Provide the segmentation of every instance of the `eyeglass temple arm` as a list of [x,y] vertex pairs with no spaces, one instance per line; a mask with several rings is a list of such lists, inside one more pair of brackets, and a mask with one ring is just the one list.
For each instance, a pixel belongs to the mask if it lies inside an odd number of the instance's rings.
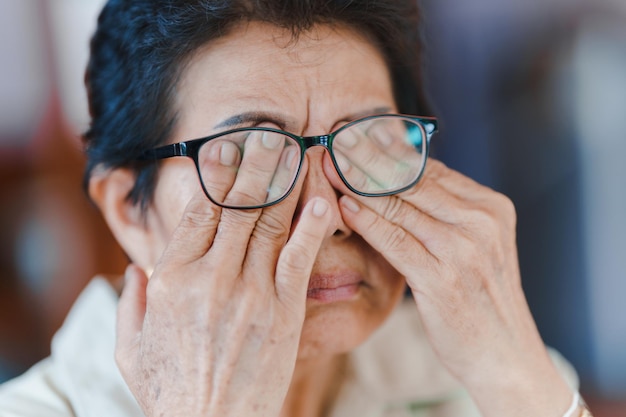
[[137,159],[140,160],[156,160],[168,158],[178,156],[188,156],[188,150],[187,143],[183,142],[164,146],[154,149],[148,150],[142,153]]

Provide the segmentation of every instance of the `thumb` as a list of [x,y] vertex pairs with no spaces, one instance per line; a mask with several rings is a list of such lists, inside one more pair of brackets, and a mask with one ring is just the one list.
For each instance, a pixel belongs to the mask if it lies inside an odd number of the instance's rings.
[[117,312],[115,357],[119,367],[123,369],[130,359],[134,358],[138,347],[146,310],[146,290],[148,282],[148,278],[143,270],[135,265],[131,264],[127,268],[125,274],[125,285],[118,304]]

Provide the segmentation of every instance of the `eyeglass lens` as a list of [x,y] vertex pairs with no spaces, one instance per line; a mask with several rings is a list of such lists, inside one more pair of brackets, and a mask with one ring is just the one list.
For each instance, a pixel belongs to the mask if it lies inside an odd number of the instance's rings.
[[299,142],[290,137],[279,133],[266,131],[242,131],[219,137],[206,143],[199,149],[198,162],[201,179],[207,193],[214,202],[235,207],[253,207],[271,203],[279,200],[288,192],[295,181],[300,164],[301,154]]
[[[206,192],[215,203],[232,207],[255,207],[274,203],[284,197],[292,188],[301,164],[301,145],[296,139],[280,133],[260,130],[250,130],[231,133],[206,142],[199,150],[198,163],[200,177]],[[348,126],[337,132],[330,144],[338,171],[346,183],[357,192],[374,195],[398,191],[412,184],[420,175],[424,162],[423,150],[425,133],[421,125],[408,119],[383,117],[366,120]]]
[[421,125],[406,119],[396,118],[375,118],[358,123],[338,132],[334,139],[332,148],[338,169],[343,178],[355,191],[367,194],[384,194],[398,191],[412,184],[419,176],[422,170],[424,160],[422,147],[424,143],[424,132]]

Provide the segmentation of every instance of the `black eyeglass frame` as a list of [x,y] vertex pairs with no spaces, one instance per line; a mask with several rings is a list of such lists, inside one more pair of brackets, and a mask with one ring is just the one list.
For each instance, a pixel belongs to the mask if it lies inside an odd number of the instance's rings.
[[[194,162],[203,191],[209,200],[220,207],[231,209],[256,209],[268,207],[279,203],[290,195],[299,177],[306,150],[314,146],[323,146],[328,151],[336,171],[344,184],[355,194],[367,197],[380,197],[398,194],[411,188],[419,182],[425,170],[426,162],[428,158],[431,138],[438,130],[438,120],[434,117],[405,115],[401,114],[379,114],[356,119],[328,134],[312,136],[301,136],[278,129],[266,127],[244,127],[229,130],[205,137],[162,146],[145,151],[136,158],[137,161],[155,161],[168,158],[182,156],[191,158]],[[253,131],[270,132],[279,134],[293,138],[300,146],[300,161],[292,183],[283,196],[273,202],[250,206],[233,206],[217,202],[212,198],[207,190],[202,177],[199,159],[199,150],[206,142],[231,134],[241,132],[255,132]],[[423,129],[425,141],[422,154],[425,156],[419,173],[415,180],[408,185],[396,190],[380,193],[367,193],[354,189],[348,182],[339,168],[332,149],[332,144],[336,135],[356,124],[379,118],[394,118],[408,120],[417,124]]]

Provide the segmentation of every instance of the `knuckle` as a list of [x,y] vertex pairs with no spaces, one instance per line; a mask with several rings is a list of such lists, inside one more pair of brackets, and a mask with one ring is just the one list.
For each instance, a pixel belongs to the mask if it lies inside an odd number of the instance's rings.
[[190,204],[184,212],[180,224],[183,229],[190,228],[204,228],[215,224],[219,218],[219,211],[217,207],[209,206],[208,211],[206,206],[202,206],[195,204]]
[[[265,203],[265,196],[257,195],[253,191],[259,189],[264,189],[264,187],[256,187],[250,186],[250,190],[244,189],[239,189],[231,191],[226,199],[226,204],[237,206],[253,206],[260,205]],[[251,210],[237,210],[240,211],[253,211]]]
[[262,209],[231,209],[224,211],[221,217],[221,224],[225,224],[230,226],[237,227],[244,225],[248,225],[256,223],[259,218]]
[[274,211],[266,211],[259,219],[256,226],[255,233],[256,236],[267,236],[277,238],[285,238],[289,233],[291,226],[289,222],[279,216],[279,214]]
[[515,224],[517,220],[517,214],[515,206],[512,200],[507,196],[498,192],[496,195],[497,201],[497,205],[505,220],[509,223]]
[[439,171],[430,175],[424,176],[416,186],[409,190],[407,192],[409,196],[413,196],[423,200],[424,203],[427,203],[431,206],[435,204],[439,204],[448,200],[449,194],[443,191],[439,183],[439,179],[443,176]]
[[305,273],[306,269],[309,264],[307,256],[307,248],[301,243],[295,242],[288,248],[283,251],[280,256],[280,264],[282,271],[288,275],[292,275],[297,276]]
[[394,197],[390,197],[387,201],[383,209],[383,216],[387,219],[393,219],[399,216],[402,212],[403,207],[404,203],[401,199]]
[[436,159],[429,158],[427,162],[427,177],[434,178],[432,179],[437,179],[441,177],[445,174],[448,169],[446,165],[442,162]]
[[427,192],[432,183],[432,179],[428,176],[424,176],[416,185],[400,194],[405,198],[412,199],[410,198],[418,197]]
[[494,236],[499,235],[505,230],[514,230],[517,220],[516,210],[512,200],[503,194],[492,191],[490,198],[483,203],[480,207],[476,207],[469,210],[468,220],[473,227],[483,235],[488,236]]
[[486,235],[488,236],[492,234],[496,220],[493,216],[490,211],[482,208],[470,208],[466,212],[467,221],[472,229],[478,232],[482,235]]
[[279,258],[280,269],[285,273],[298,276],[307,273],[312,265],[321,241],[321,236],[310,230],[300,230],[297,239],[291,239],[288,244],[282,251]]
[[233,210],[224,210],[217,226],[216,236],[215,240],[220,240],[229,239],[233,232],[250,236],[262,211],[259,209],[253,209],[247,210],[233,209]]
[[393,226],[384,232],[383,241],[388,250],[395,253],[403,253],[407,251],[407,232],[402,228],[397,226]]

